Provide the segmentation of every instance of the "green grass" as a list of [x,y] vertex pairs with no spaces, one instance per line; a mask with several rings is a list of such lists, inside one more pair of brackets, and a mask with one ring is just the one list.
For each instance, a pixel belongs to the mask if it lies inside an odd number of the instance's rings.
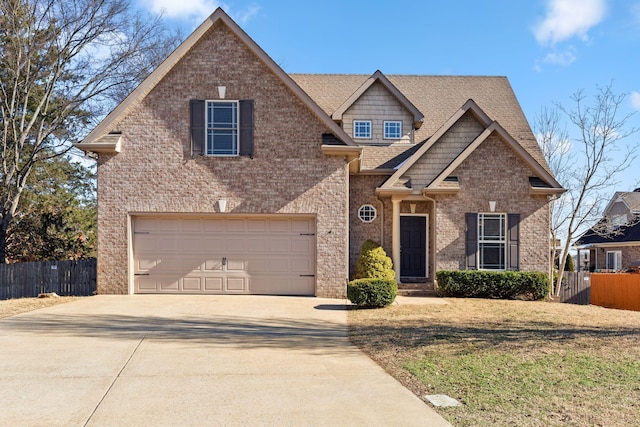
[[597,307],[537,302],[451,299],[446,306],[394,306],[381,310],[349,312],[350,339],[421,398],[428,394],[446,394],[462,402],[464,406],[436,410],[455,426],[636,426],[640,417],[640,313],[605,309]]

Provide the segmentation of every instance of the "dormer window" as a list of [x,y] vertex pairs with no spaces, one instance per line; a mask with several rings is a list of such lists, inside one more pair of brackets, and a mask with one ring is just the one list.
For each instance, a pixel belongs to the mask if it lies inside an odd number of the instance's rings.
[[384,121],[384,139],[394,139],[396,140],[401,138],[402,132],[402,121]]
[[370,120],[354,120],[354,138],[367,139],[371,139],[371,135],[372,123]]
[[620,228],[621,227],[627,224],[627,215],[625,214],[622,214],[618,215],[613,215],[612,218],[612,225],[614,229]]

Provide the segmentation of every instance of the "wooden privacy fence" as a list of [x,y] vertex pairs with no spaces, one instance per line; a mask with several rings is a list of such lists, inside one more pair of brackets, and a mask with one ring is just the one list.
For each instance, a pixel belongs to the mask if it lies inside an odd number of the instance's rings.
[[85,259],[87,260],[67,261],[35,262],[8,264],[0,264],[0,300],[15,298],[34,297],[41,293],[54,292],[62,296],[83,296],[92,295],[96,289],[96,259]]
[[609,308],[640,311],[640,274],[634,273],[593,273],[591,276],[591,304]]
[[590,304],[590,272],[564,272],[564,279],[560,289],[560,302],[584,305]]

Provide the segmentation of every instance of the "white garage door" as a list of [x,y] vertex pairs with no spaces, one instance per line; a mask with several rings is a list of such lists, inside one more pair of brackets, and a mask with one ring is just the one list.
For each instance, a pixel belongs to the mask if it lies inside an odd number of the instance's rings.
[[292,217],[257,217],[247,218],[225,217],[189,217],[177,218],[140,216],[133,218],[134,285],[136,293],[203,293],[214,294],[237,293],[287,295],[315,295],[315,227],[313,219]]

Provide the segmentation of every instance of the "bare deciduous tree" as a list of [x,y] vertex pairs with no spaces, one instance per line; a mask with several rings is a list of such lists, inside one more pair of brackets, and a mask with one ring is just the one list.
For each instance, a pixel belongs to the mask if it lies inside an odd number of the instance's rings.
[[[564,267],[571,246],[578,234],[599,221],[602,216],[602,210],[616,184],[619,174],[628,168],[636,158],[638,145],[627,142],[626,138],[636,133],[637,129],[628,125],[632,114],[622,114],[620,110],[627,94],[615,95],[610,84],[604,87],[598,87],[591,103],[587,102],[587,98],[582,90],[572,95],[573,109],[568,109],[560,105],[550,109],[543,109],[534,126],[546,160],[558,180],[567,191],[557,199],[552,201],[551,232],[554,252],[556,239],[562,237],[564,241],[560,253],[559,265]],[[571,143],[565,128],[561,124],[561,113],[565,114],[570,124],[575,128],[576,136]],[[560,267],[552,291],[558,296],[563,276],[563,269]]]
[[5,262],[7,230],[14,216],[29,175],[35,165],[53,156],[62,155],[70,149],[72,143],[80,140],[90,126],[98,120],[151,71],[177,44],[179,35],[168,31],[159,18],[149,19],[133,12],[127,0],[0,0],[0,168],[0,264]]

